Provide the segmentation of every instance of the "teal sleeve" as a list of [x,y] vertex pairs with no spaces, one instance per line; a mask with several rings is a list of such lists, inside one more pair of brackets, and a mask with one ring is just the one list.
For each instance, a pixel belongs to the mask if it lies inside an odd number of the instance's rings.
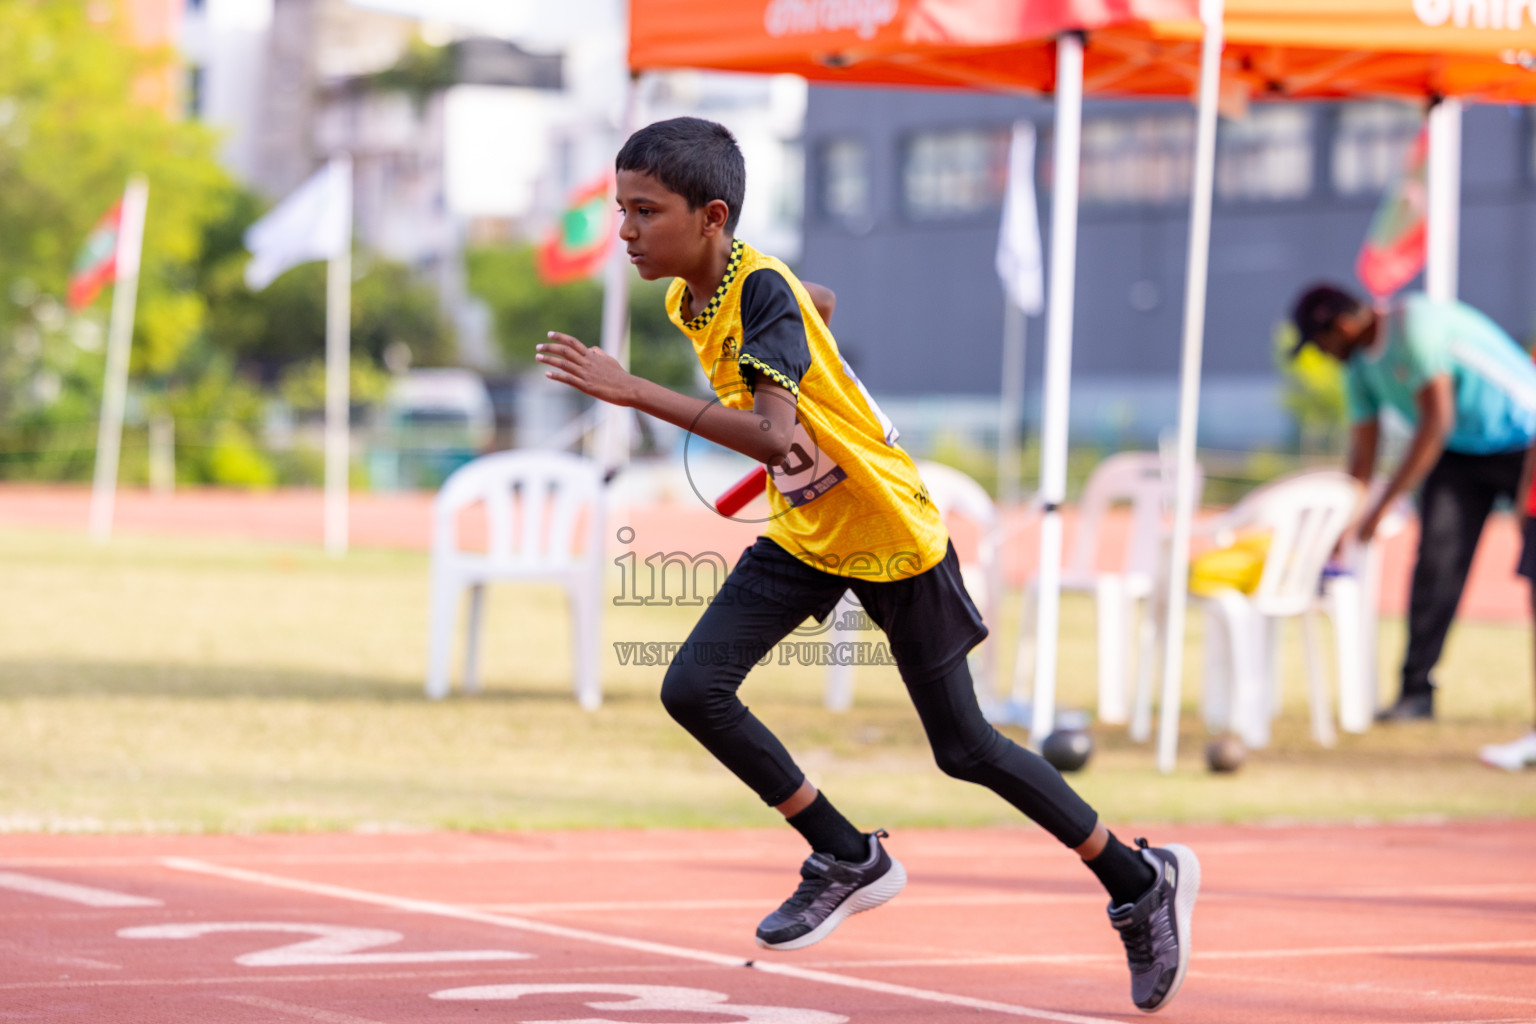
[[1360,370],[1352,364],[1346,364],[1344,372],[1344,392],[1346,413],[1350,424],[1354,425],[1376,419],[1379,412],[1379,402],[1366,386]]
[[1407,374],[1405,382],[1411,393],[1415,395],[1436,376],[1452,371],[1451,342],[1459,327],[1456,306],[1423,300],[1409,306],[1409,314],[1405,321],[1403,342]]

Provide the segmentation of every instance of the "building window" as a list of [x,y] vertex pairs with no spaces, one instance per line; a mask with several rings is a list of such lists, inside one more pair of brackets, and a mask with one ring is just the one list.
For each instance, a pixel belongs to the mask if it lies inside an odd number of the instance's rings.
[[1332,186],[1340,195],[1379,194],[1402,174],[1412,145],[1424,122],[1423,114],[1417,106],[1385,102],[1346,105],[1340,109],[1331,157]]
[[1098,116],[1083,123],[1082,136],[1080,199],[1083,203],[1103,205],[1158,204],[1187,200],[1190,193],[1195,124],[1192,118],[1182,115]]
[[903,206],[908,215],[920,219],[944,219],[962,217],[995,208],[1000,205],[1006,188],[1008,152],[1010,135],[1007,127],[952,129],[916,133],[907,140],[902,162],[902,184]]
[[1218,151],[1215,181],[1216,194],[1225,200],[1271,201],[1303,198],[1311,193],[1313,182],[1313,142],[1311,116],[1307,110],[1295,107],[1270,107],[1252,110],[1244,119],[1223,123],[1218,133]]
[[866,147],[862,140],[851,138],[842,138],[829,141],[820,148],[820,206],[822,214],[832,220],[854,223],[868,220],[871,211],[870,180]]

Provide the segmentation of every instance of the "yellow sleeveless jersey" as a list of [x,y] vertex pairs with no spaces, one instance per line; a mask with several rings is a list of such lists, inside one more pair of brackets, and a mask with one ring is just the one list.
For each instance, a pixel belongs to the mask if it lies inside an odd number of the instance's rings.
[[689,339],[720,403],[732,409],[752,409],[754,383],[760,375],[798,396],[795,440],[783,467],[770,467],[767,491],[772,514],[762,534],[811,566],[839,575],[892,581],[920,573],[943,560],[949,537],[909,455],[896,444],[898,434],[846,363],[804,287],[783,263],[735,239],[726,275],[700,316],[688,318],[686,283],[675,278],[667,294],[668,314]]

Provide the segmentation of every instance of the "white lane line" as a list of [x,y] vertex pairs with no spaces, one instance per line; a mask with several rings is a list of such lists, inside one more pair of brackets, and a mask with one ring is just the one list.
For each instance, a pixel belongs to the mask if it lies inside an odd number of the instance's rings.
[[146,907],[163,905],[161,900],[147,898],[11,872],[0,871],[0,888],[63,900],[92,907],[105,908]]
[[544,923],[525,918],[483,912],[433,901],[397,897],[322,883],[315,883],[218,865],[189,858],[170,857],[162,862],[172,869],[413,912],[441,916],[719,966],[751,967],[762,972],[872,992],[902,996],[923,1001],[1069,1024],[1119,1024],[1112,1019],[1064,1013],[818,971],[745,960],[739,957]]
[[259,1008],[270,1010],[293,1017],[330,1024],[381,1024],[377,1021],[339,1012],[300,1005],[256,995],[227,995],[222,997],[225,1000]]
[[[1194,955],[1199,962],[1287,959],[1350,956],[1449,954],[1536,948],[1536,940],[1511,940],[1506,941],[1401,945],[1311,947],[1261,950],[1216,950],[1197,949]],[[1113,954],[1005,954],[976,956],[920,957],[874,960],[832,960],[811,962],[817,968],[882,968],[997,966],[1039,964],[1074,964],[1121,963],[1124,958]]]
[[[472,904],[473,908],[491,912],[521,914],[552,913],[611,913],[695,910],[720,910],[761,909],[764,900],[726,899],[700,899],[696,900],[552,902]],[[900,907],[930,906],[934,907],[1016,905],[1067,904],[1090,902],[1097,906],[1103,901],[1086,889],[1080,894],[994,893],[926,896],[903,893]]]

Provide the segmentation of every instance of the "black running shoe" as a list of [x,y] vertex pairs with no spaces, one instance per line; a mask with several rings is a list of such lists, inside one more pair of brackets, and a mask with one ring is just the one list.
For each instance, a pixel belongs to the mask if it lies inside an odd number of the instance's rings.
[[1131,974],[1133,1002],[1142,1010],[1151,1013],[1167,1005],[1179,990],[1188,968],[1191,945],[1191,918],[1200,883],[1200,864],[1192,851],[1179,843],[1151,849],[1144,838],[1135,840],[1142,854],[1157,874],[1157,881],[1135,904],[1109,905],[1110,922],[1121,934]]
[[1427,720],[1434,720],[1434,692],[1430,690],[1401,695],[1394,704],[1378,712],[1375,716],[1375,722],[1382,723]]
[[838,860],[825,853],[813,853],[801,866],[802,881],[793,895],[760,923],[755,938],[760,947],[777,950],[795,950],[814,944],[827,936],[847,917],[883,904],[898,894],[905,886],[906,876],[903,866],[887,854],[879,840],[888,834],[881,829],[868,836],[871,855],[863,864]]

